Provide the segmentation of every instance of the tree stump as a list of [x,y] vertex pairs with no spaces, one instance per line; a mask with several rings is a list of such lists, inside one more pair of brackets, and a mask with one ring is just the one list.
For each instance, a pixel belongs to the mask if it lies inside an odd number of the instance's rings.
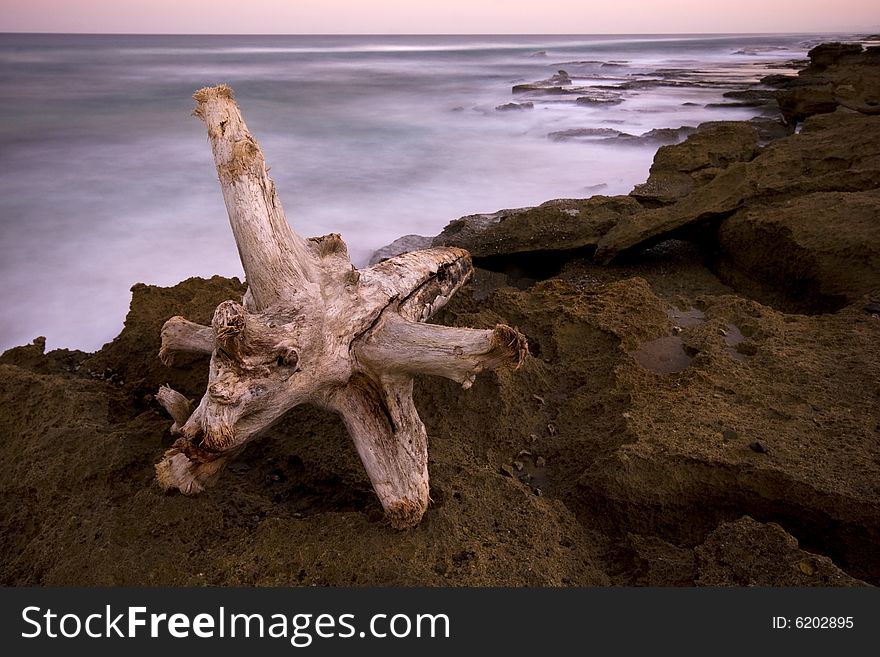
[[520,365],[527,354],[527,339],[515,329],[501,324],[489,331],[424,324],[469,278],[473,270],[468,252],[457,248],[434,248],[401,255],[359,271],[351,264],[345,243],[337,233],[305,240],[289,227],[259,147],[247,129],[229,86],[221,85],[196,91],[194,114],[206,124],[225,203],[249,288],[240,302],[228,300],[218,306],[208,327],[174,316],[163,325],[160,358],[169,366],[179,352],[211,353],[207,390],[196,408],[182,395],[164,386],[156,397],[175,421],[171,432],[179,437],[156,467],[157,480],[164,489],[195,495],[214,482],[228,460],[238,454],[246,443],[298,404],[312,403],[341,415],[391,525],[402,529],[418,524],[428,505],[427,435],[412,398],[414,374],[443,375],[469,388],[478,372],[508,363]]

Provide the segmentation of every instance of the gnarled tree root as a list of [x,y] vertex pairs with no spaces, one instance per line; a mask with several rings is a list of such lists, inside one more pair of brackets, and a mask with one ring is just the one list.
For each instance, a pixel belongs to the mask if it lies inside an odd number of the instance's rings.
[[500,324],[493,329],[459,328],[425,324],[469,278],[473,270],[469,254],[460,248],[444,247],[404,254],[359,271],[352,266],[345,243],[338,234],[304,240],[288,224],[258,145],[247,129],[229,86],[222,85],[197,91],[195,115],[205,121],[224,198],[249,288],[241,301],[225,301],[217,307],[210,327],[172,316],[162,328],[160,358],[170,366],[179,353],[211,353],[207,390],[196,408],[182,395],[164,386],[156,397],[175,421],[171,433],[180,436],[155,469],[161,487],[194,495],[215,482],[226,462],[240,452],[246,443],[299,403],[315,403],[341,415],[389,521],[400,529],[418,524],[429,503],[427,436],[412,399],[413,376],[426,374],[447,377],[469,387],[480,372],[507,364],[520,365],[528,353],[526,338],[515,329]]

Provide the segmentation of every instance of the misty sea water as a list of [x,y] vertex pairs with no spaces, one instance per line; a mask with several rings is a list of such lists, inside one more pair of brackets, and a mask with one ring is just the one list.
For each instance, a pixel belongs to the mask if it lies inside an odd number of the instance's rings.
[[[191,276],[242,276],[203,125],[190,115],[194,90],[223,82],[232,86],[248,126],[263,149],[289,221],[304,236],[341,232],[357,267],[365,264],[374,250],[404,234],[433,235],[458,216],[533,205],[555,198],[624,194],[646,178],[657,144],[624,145],[596,140],[553,140],[549,133],[588,128],[606,128],[632,134],[714,120],[751,118],[754,108],[705,106],[724,101],[723,91],[771,72],[792,72],[787,66],[829,35],[619,36],[146,36],[0,34],[0,228],[0,350],[46,335],[48,348],[96,350],[120,332],[134,283],[172,285]],[[577,104],[575,95],[520,96],[512,94],[512,85],[547,79],[562,68],[581,86],[611,87],[635,80],[658,80],[676,70],[690,72],[692,85],[635,85],[621,92],[618,104]],[[499,112],[498,105],[531,100],[533,108]]]

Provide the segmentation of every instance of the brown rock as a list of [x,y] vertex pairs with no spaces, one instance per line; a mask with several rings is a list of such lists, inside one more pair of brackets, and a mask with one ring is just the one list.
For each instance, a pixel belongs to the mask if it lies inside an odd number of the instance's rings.
[[[798,528],[798,538],[856,576],[877,583],[878,449],[875,438],[880,324],[859,305],[825,317],[786,316],[732,295],[688,253],[680,261],[666,257],[631,268],[600,268],[582,259],[584,270],[603,278],[580,288],[557,279],[537,283],[525,291],[504,287],[480,302],[460,293],[436,320],[447,325],[490,326],[502,319],[526,332],[534,352],[517,373],[486,373],[465,396],[454,382],[427,377],[415,381],[415,399],[430,434],[444,437],[432,449],[432,504],[422,526],[405,536],[389,530],[342,423],[334,415],[309,407],[296,408],[241,453],[242,470],[224,475],[222,495],[209,492],[195,500],[165,495],[152,483],[155,458],[169,441],[168,422],[157,408],[138,404],[128,388],[80,374],[41,374],[24,368],[42,357],[36,344],[0,363],[0,466],[7,475],[0,480],[0,547],[8,557],[0,562],[0,582],[6,585],[74,585],[593,586],[613,584],[691,585],[695,570],[694,549],[722,522],[748,514]],[[144,364],[155,358],[155,345],[135,339],[137,328],[179,306],[199,308],[205,299],[229,290],[236,282],[195,281],[173,288],[138,288],[127,328],[133,333],[114,347],[121,358]],[[671,331],[669,298],[699,294],[706,319],[682,327],[682,337],[699,351],[687,369],[668,376],[643,369],[627,352]],[[753,349],[745,363],[731,358],[722,328],[737,324]],[[756,436],[773,440],[770,458],[744,448]],[[797,570],[822,574],[823,565],[800,553]],[[724,444],[718,434],[729,426],[743,431],[742,441]],[[525,445],[545,458],[544,467],[531,467]],[[511,466],[511,453],[524,457],[522,473]],[[785,582],[785,572],[774,571],[769,583]],[[189,369],[204,377],[203,363]],[[500,475],[504,463],[515,477]]]
[[[630,413],[619,446],[597,458],[580,479],[584,500],[604,500],[611,516],[627,523],[630,531],[647,535],[657,534],[680,545],[697,543],[720,522],[729,519],[729,509],[757,517],[771,517],[786,526],[795,526],[853,576],[874,582],[880,574],[880,556],[875,547],[880,538],[880,490],[876,486],[880,447],[876,439],[876,411],[880,390],[880,361],[875,344],[880,344],[880,324],[855,305],[831,315],[786,315],[736,296],[706,299],[706,323],[684,330],[685,342],[700,348],[690,367],[674,375],[654,374],[633,362],[617,366],[616,388],[628,396]],[[749,442],[755,436],[772,437],[771,454],[759,454],[738,444],[717,439],[723,427],[747,427]],[[744,362],[732,358],[719,328],[734,323],[748,339],[753,354]]]
[[634,188],[630,195],[640,200],[667,203],[673,202],[688,195],[697,187],[711,180],[720,171],[734,162],[748,161],[756,154],[758,146],[758,134],[756,128],[745,122],[713,122],[701,124],[684,142],[661,147],[655,155],[648,180]]
[[808,52],[810,63],[807,69],[807,73],[817,73],[834,66],[861,63],[863,50],[862,45],[850,43],[831,42],[817,45]]
[[880,114],[880,47],[870,47],[864,50],[860,44],[829,43],[820,45],[810,50],[810,65],[800,72],[796,83],[787,84],[777,95],[777,101],[786,121],[793,124],[817,114],[833,112],[840,106],[871,114]]
[[[31,344],[11,348],[0,355],[0,364],[6,364],[15,365],[40,374],[67,374],[79,372],[82,368],[82,364],[90,355],[84,352],[76,350],[58,349],[45,353],[46,338],[41,336],[34,339]],[[93,372],[94,378],[104,378],[104,372]]]
[[801,122],[810,116],[836,111],[838,103],[835,97],[835,86],[830,82],[821,82],[817,81],[807,85],[802,85],[778,91],[777,102],[786,121],[791,124],[795,124]]
[[845,573],[828,558],[802,550],[797,540],[776,523],[760,523],[747,515],[734,522],[723,523],[709,535],[705,542],[695,549],[696,584],[700,586],[728,587],[733,586],[788,587],[835,587],[868,586],[864,582]]
[[547,134],[548,138],[556,142],[581,140],[592,141],[598,141],[610,138],[616,137],[622,134],[620,131],[610,128],[574,128],[560,131],[555,131]]
[[608,91],[595,90],[586,95],[577,96],[576,105],[593,106],[599,106],[616,105],[622,103],[624,99],[618,94]]
[[[193,396],[204,386],[204,359],[170,370],[156,359],[161,322],[178,312],[207,323],[218,301],[241,296],[243,285],[226,279],[190,280],[171,288],[137,285],[124,332],[96,355],[43,351],[42,341],[9,351],[0,358],[0,549],[0,583],[7,585],[157,585],[512,586],[691,585],[835,586],[880,583],[877,415],[880,331],[874,294],[831,315],[786,315],[731,293],[705,266],[696,247],[669,249],[669,240],[635,263],[601,267],[582,257],[571,259],[558,278],[533,284],[525,291],[502,286],[479,301],[460,293],[436,321],[461,326],[516,325],[528,335],[533,354],[516,374],[487,373],[466,396],[455,383],[426,377],[415,382],[416,401],[430,434],[444,437],[432,446],[432,505],[421,527],[405,536],[389,531],[340,420],[316,408],[297,408],[248,447],[219,495],[207,494],[194,501],[164,495],[152,484],[155,458],[169,442],[167,418],[141,392],[167,382]],[[806,275],[829,294],[850,294],[873,275],[878,178],[877,117],[839,111],[807,118],[800,135],[778,139],[746,161],[714,160],[709,144],[702,164],[664,172],[686,177],[693,189],[666,207],[644,211],[633,197],[554,201],[535,208],[465,218],[447,228],[444,239],[460,239],[478,254],[501,254],[595,244],[608,230],[642,245],[695,221],[715,222],[736,271],[778,287],[762,260],[747,253],[760,247],[776,273],[791,282]],[[641,345],[670,334],[674,323],[692,361],[679,372],[663,375],[640,366],[630,353]],[[531,441],[536,458],[518,473],[510,457]],[[670,305],[701,310],[700,321],[688,325],[675,319]],[[741,330],[743,360],[733,357],[725,331]],[[747,449],[757,437],[771,447],[767,455]],[[852,248],[851,273],[839,263]]]
[[648,180],[635,186],[629,194],[638,200],[648,202],[671,203],[690,194],[695,189],[696,185],[693,177],[684,172],[655,170],[653,166]]
[[217,305],[224,300],[241,298],[246,288],[239,280],[215,276],[210,279],[192,278],[170,287],[137,284],[132,287],[132,300],[123,330],[115,339],[85,361],[83,366],[96,371],[109,370],[125,381],[126,387],[137,394],[152,393],[162,385],[168,385],[189,397],[199,397],[207,384],[206,370],[208,357],[199,355],[181,356],[176,367],[168,367],[162,364],[158,357],[161,327],[171,316],[182,315],[198,323],[209,325]]
[[511,102],[505,104],[499,105],[495,107],[496,111],[506,111],[529,110],[534,108],[534,103],[530,102],[526,102],[518,103]]
[[781,203],[742,209],[721,223],[718,233],[719,244],[726,256],[722,273],[724,278],[735,279],[736,275],[730,268],[758,281],[765,287],[780,290],[785,297],[832,307],[854,302],[869,293],[880,290],[880,189],[865,192],[820,192],[806,195]]
[[563,199],[550,201],[534,208],[503,210],[493,214],[471,215],[450,222],[433,241],[433,246],[457,246],[467,249],[473,257],[485,257],[541,250],[568,250],[593,245],[618,221],[639,211],[641,207],[635,199],[625,196],[594,196],[588,199]]
[[749,161],[757,152],[757,134],[755,128],[745,122],[710,122],[701,124],[685,141],[679,144],[661,147],[655,156],[652,170],[673,171],[689,173],[708,168],[723,168],[734,162]]
[[633,586],[694,586],[694,555],[693,550],[676,546],[655,536],[644,536],[630,533],[626,538],[625,547],[632,552],[634,571],[631,577]]
[[876,188],[880,182],[880,160],[875,147],[880,139],[880,117],[869,116],[844,110],[831,114],[817,115],[806,122],[800,133],[772,142],[750,161],[735,162],[718,172],[705,184],[695,182],[694,190],[670,205],[623,217],[599,241],[596,257],[599,262],[608,262],[625,250],[653,240],[693,223],[722,219],[747,204],[824,191],[862,191]]
[[[476,314],[486,322],[504,308],[542,339],[547,354],[556,351],[560,357],[553,373],[537,358],[522,367],[530,373],[519,383],[509,376],[484,375],[465,396],[456,383],[427,377],[416,382],[422,417],[431,432],[445,437],[432,451],[432,507],[418,534],[390,531],[342,422],[333,414],[305,406],[294,409],[246,449],[239,460],[248,470],[224,474],[223,489],[192,499],[163,494],[154,481],[154,462],[170,441],[167,418],[156,405],[137,405],[128,388],[84,374],[39,374],[24,368],[41,358],[39,344],[12,354],[0,366],[0,508],[0,583],[7,586],[122,585],[337,585],[601,586],[610,584],[597,551],[598,540],[563,503],[497,473],[501,460],[488,469],[485,453],[523,431],[542,431],[549,419],[521,401],[546,390],[552,379],[573,391],[565,426],[582,425],[586,402],[603,398],[613,405],[616,394],[599,380],[584,386],[583,379],[598,367],[604,371],[615,356],[613,339],[590,325],[591,314],[585,305],[566,310],[559,286],[551,286],[545,294],[524,296],[513,290]],[[176,372],[157,363],[157,346],[145,328],[180,309],[198,312],[209,298],[241,288],[237,281],[191,280],[169,289],[137,285],[124,335],[97,355],[117,370],[126,359],[145,370],[141,376],[162,381]],[[205,379],[205,363],[194,363],[177,376]],[[445,323],[460,318],[452,307]],[[455,556],[473,554],[465,566]]]

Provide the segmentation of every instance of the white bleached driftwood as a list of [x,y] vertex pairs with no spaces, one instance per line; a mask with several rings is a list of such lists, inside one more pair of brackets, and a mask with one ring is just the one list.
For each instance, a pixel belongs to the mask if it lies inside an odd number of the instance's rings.
[[469,253],[457,248],[435,248],[401,255],[360,271],[352,267],[344,241],[336,234],[306,240],[289,227],[257,142],[249,133],[229,87],[222,85],[197,91],[195,115],[206,123],[223,195],[249,288],[241,302],[225,301],[217,307],[210,327],[175,316],[163,326],[160,358],[171,365],[177,353],[211,353],[207,391],[194,410],[183,396],[164,386],[157,397],[175,421],[173,431],[180,436],[155,469],[162,487],[194,495],[214,482],[226,462],[240,451],[245,443],[300,403],[311,403],[341,414],[391,525],[402,529],[418,524],[428,505],[427,436],[412,399],[413,375],[424,374],[443,376],[469,387],[477,373],[509,362],[519,367],[527,353],[526,338],[515,329],[502,325],[482,330],[424,324],[468,279],[472,271]]

